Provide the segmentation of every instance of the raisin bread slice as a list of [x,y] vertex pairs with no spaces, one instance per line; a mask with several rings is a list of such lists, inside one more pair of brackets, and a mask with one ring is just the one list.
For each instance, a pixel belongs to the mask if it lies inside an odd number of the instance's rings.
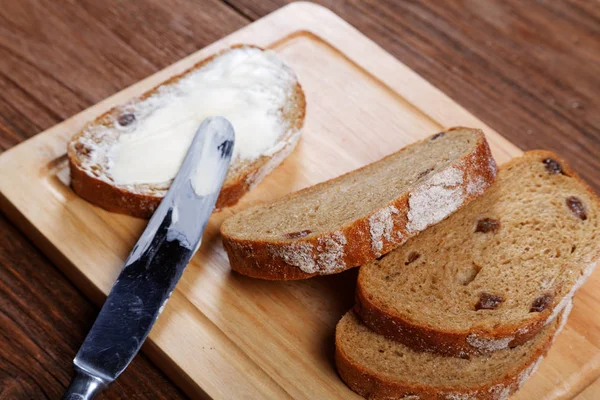
[[518,390],[535,371],[555,338],[566,322],[570,308],[570,303],[559,319],[545,328],[532,340],[520,346],[505,349],[486,355],[480,355],[463,358],[448,357],[426,352],[418,352],[402,344],[387,338],[374,332],[361,323],[351,310],[341,319],[336,328],[336,350],[335,355],[336,365],[342,379],[354,391],[370,400],[464,400],[507,400],[510,395]]
[[289,280],[336,273],[357,266],[381,256],[432,224],[437,223],[484,192],[495,179],[496,167],[483,133],[479,130],[464,128],[454,128],[411,145],[374,163],[336,178],[286,196],[272,204],[255,206],[238,213],[224,221],[221,228],[224,244],[232,268],[243,274],[263,279]]
[[[72,186],[77,194],[88,201],[107,210],[145,218],[149,218],[165,195],[196,130],[206,116],[223,115],[231,121],[236,132],[236,142],[232,162],[216,205],[217,210],[234,204],[288,156],[297,143],[303,126],[306,106],[304,93],[293,71],[272,52],[248,45],[236,45],[202,61],[185,72],[171,78],[155,88],[121,106],[115,107],[88,124],[72,138],[67,146]],[[131,175],[131,171],[140,168],[145,172],[139,178]]]
[[594,269],[600,256],[600,201],[563,161],[550,152],[533,151],[509,162],[500,169],[496,183],[482,196],[444,221],[432,227],[381,259],[362,266],[358,278],[356,293],[356,311],[366,325],[377,332],[418,350],[457,356],[490,352],[524,343],[533,337],[556,317]]

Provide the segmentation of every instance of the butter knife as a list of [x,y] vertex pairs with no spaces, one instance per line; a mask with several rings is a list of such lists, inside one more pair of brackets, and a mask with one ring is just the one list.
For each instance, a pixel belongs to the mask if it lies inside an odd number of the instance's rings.
[[210,117],[203,122],[197,131],[178,173],[165,196],[133,249],[109,294],[97,318],[73,361],[75,373],[62,400],[88,400],[104,389],[120,375],[138,352],[170,296],[188,263],[199,246],[209,218],[213,210],[231,160],[234,143],[234,131],[232,125],[223,117]]

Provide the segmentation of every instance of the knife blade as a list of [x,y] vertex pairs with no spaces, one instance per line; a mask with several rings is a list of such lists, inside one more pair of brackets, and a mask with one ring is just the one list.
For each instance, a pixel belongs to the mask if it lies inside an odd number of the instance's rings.
[[223,117],[211,117],[204,120],[197,131],[178,173],[170,187],[126,261],[97,318],[73,361],[74,367],[74,376],[63,398],[69,400],[88,400],[104,389],[119,376],[136,355],[173,291],[186,266],[199,246],[209,218],[213,210],[231,160],[234,143],[234,131],[232,125]]

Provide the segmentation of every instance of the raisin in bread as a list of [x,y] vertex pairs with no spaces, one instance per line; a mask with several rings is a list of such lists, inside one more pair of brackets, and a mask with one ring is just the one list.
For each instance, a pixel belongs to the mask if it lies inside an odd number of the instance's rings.
[[360,268],[356,292],[356,311],[365,324],[375,331],[415,349],[457,356],[489,352],[521,344],[532,338],[559,314],[593,270],[600,256],[600,202],[589,187],[585,185],[565,163],[551,152],[533,151],[509,162],[500,169],[496,183],[482,196],[444,221],[430,228],[387,255]]
[[224,221],[221,228],[224,244],[232,268],[240,273],[258,278],[288,280],[336,273],[362,264],[381,256],[429,226],[437,223],[484,192],[495,179],[496,167],[483,133],[479,130],[464,128],[454,128],[411,145],[374,163],[336,178],[286,196],[272,204],[255,206],[238,213]]
[[466,358],[448,357],[426,352],[418,352],[402,344],[387,338],[374,332],[361,323],[351,310],[341,319],[336,328],[336,365],[341,377],[350,388],[367,399],[376,400],[464,400],[507,400],[509,395],[517,391],[534,372],[567,319],[567,314],[571,307],[567,307],[559,319],[545,328],[532,340],[520,346],[504,349],[490,354],[473,356]]
[[216,205],[217,209],[235,204],[243,195],[259,182],[291,152],[297,143],[303,125],[305,113],[305,96],[294,72],[273,53],[253,46],[239,45],[221,52],[198,63],[188,70],[124,105],[113,108],[90,123],[68,143],[68,153],[72,187],[77,194],[92,203],[108,210],[146,218],[152,214],[165,194],[201,121],[208,116],[219,115],[228,118],[233,124],[236,134],[233,159]]

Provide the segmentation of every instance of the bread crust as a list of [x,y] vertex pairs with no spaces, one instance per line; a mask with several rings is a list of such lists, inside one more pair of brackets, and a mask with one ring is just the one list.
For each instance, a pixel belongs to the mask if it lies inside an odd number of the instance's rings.
[[[546,325],[552,322],[563,310],[572,298],[577,290],[585,281],[596,267],[600,256],[600,250],[591,256],[590,264],[585,266],[580,276],[571,289],[563,296],[554,298],[551,306],[542,312],[536,313],[535,317],[519,323],[509,323],[490,330],[476,329],[467,330],[445,331],[412,321],[408,317],[399,315],[392,310],[384,308],[370,300],[368,291],[362,286],[360,275],[357,281],[355,297],[356,303],[354,310],[362,322],[372,330],[389,338],[397,341],[417,351],[426,351],[448,356],[461,357],[488,353],[497,349],[500,344],[504,347],[514,347],[533,339]],[[596,207],[600,209],[600,200],[593,191],[562,159],[552,152],[540,150],[526,152],[524,156],[542,161],[547,158],[551,158],[560,162],[565,175],[577,179],[591,195]],[[472,346],[473,339],[480,343],[488,343],[490,346]],[[502,168],[508,168],[514,161],[508,161]]]
[[[304,279],[319,275],[326,275],[340,272],[363,264],[387,253],[417,234],[417,230],[410,231],[407,227],[410,197],[414,189],[403,194],[385,207],[394,207],[398,212],[392,215],[394,234],[384,240],[380,251],[375,251],[371,240],[369,218],[383,210],[378,210],[357,220],[335,232],[311,236],[297,240],[266,241],[237,239],[224,229],[225,223],[221,229],[224,247],[227,252],[232,269],[242,274],[256,278],[271,280],[295,280]],[[480,179],[483,191],[495,181],[496,166],[482,131],[478,130],[477,143],[473,152],[466,155],[451,166],[460,170],[464,173],[463,183],[459,185],[465,194],[461,208],[482,193],[468,193],[467,184],[475,179]],[[340,235],[346,239],[343,248],[343,260],[334,268],[308,273],[296,266],[288,263],[277,253],[294,252],[299,243],[310,246],[315,249],[330,241],[335,241]],[[319,253],[316,249],[312,254],[313,261],[317,262]],[[449,131],[469,128],[456,127],[448,130]]]
[[518,390],[534,371],[538,363],[545,355],[559,332],[559,327],[554,335],[550,335],[546,343],[530,354],[530,362],[515,374],[510,376],[503,376],[487,385],[473,388],[448,387],[442,388],[406,383],[396,382],[386,377],[368,369],[355,362],[344,353],[336,338],[335,363],[342,380],[355,392],[370,400],[390,400],[395,399],[416,400],[467,399],[490,400],[505,400],[511,394]]
[[[359,281],[357,281],[354,310],[364,324],[372,330],[388,338],[399,342],[417,351],[427,351],[446,356],[465,357],[491,352],[482,347],[474,347],[467,342],[469,337],[490,343],[503,343],[503,347],[512,347],[522,344],[535,337],[548,322],[549,310],[546,317],[535,321],[527,326],[511,325],[502,326],[490,332],[480,330],[462,331],[441,331],[432,327],[417,324],[394,314],[392,310],[383,310],[369,300]],[[506,338],[513,338],[505,343]]]
[[[155,194],[137,193],[119,185],[110,183],[93,175],[90,171],[82,166],[80,157],[76,145],[80,137],[84,135],[86,128],[93,125],[108,125],[120,112],[118,107],[114,107],[88,124],[70,140],[67,149],[72,189],[81,197],[91,203],[109,211],[149,219],[162,200],[163,195]],[[288,131],[282,141],[286,142],[285,146],[270,156],[263,156],[254,161],[232,180],[225,181],[215,206],[215,212],[227,207],[234,205],[253,187],[285,158],[277,155],[289,154],[296,146],[303,126],[306,112],[306,101],[303,89],[300,84],[296,83],[293,94],[294,104],[294,115],[284,115],[285,119],[290,123]],[[143,100],[153,95],[161,86],[173,84],[191,72],[200,68],[222,54],[235,48],[248,47],[263,49],[257,46],[238,44],[217,53],[197,63],[182,73],[172,77],[140,96],[138,100]],[[275,164],[269,161],[280,160]]]

